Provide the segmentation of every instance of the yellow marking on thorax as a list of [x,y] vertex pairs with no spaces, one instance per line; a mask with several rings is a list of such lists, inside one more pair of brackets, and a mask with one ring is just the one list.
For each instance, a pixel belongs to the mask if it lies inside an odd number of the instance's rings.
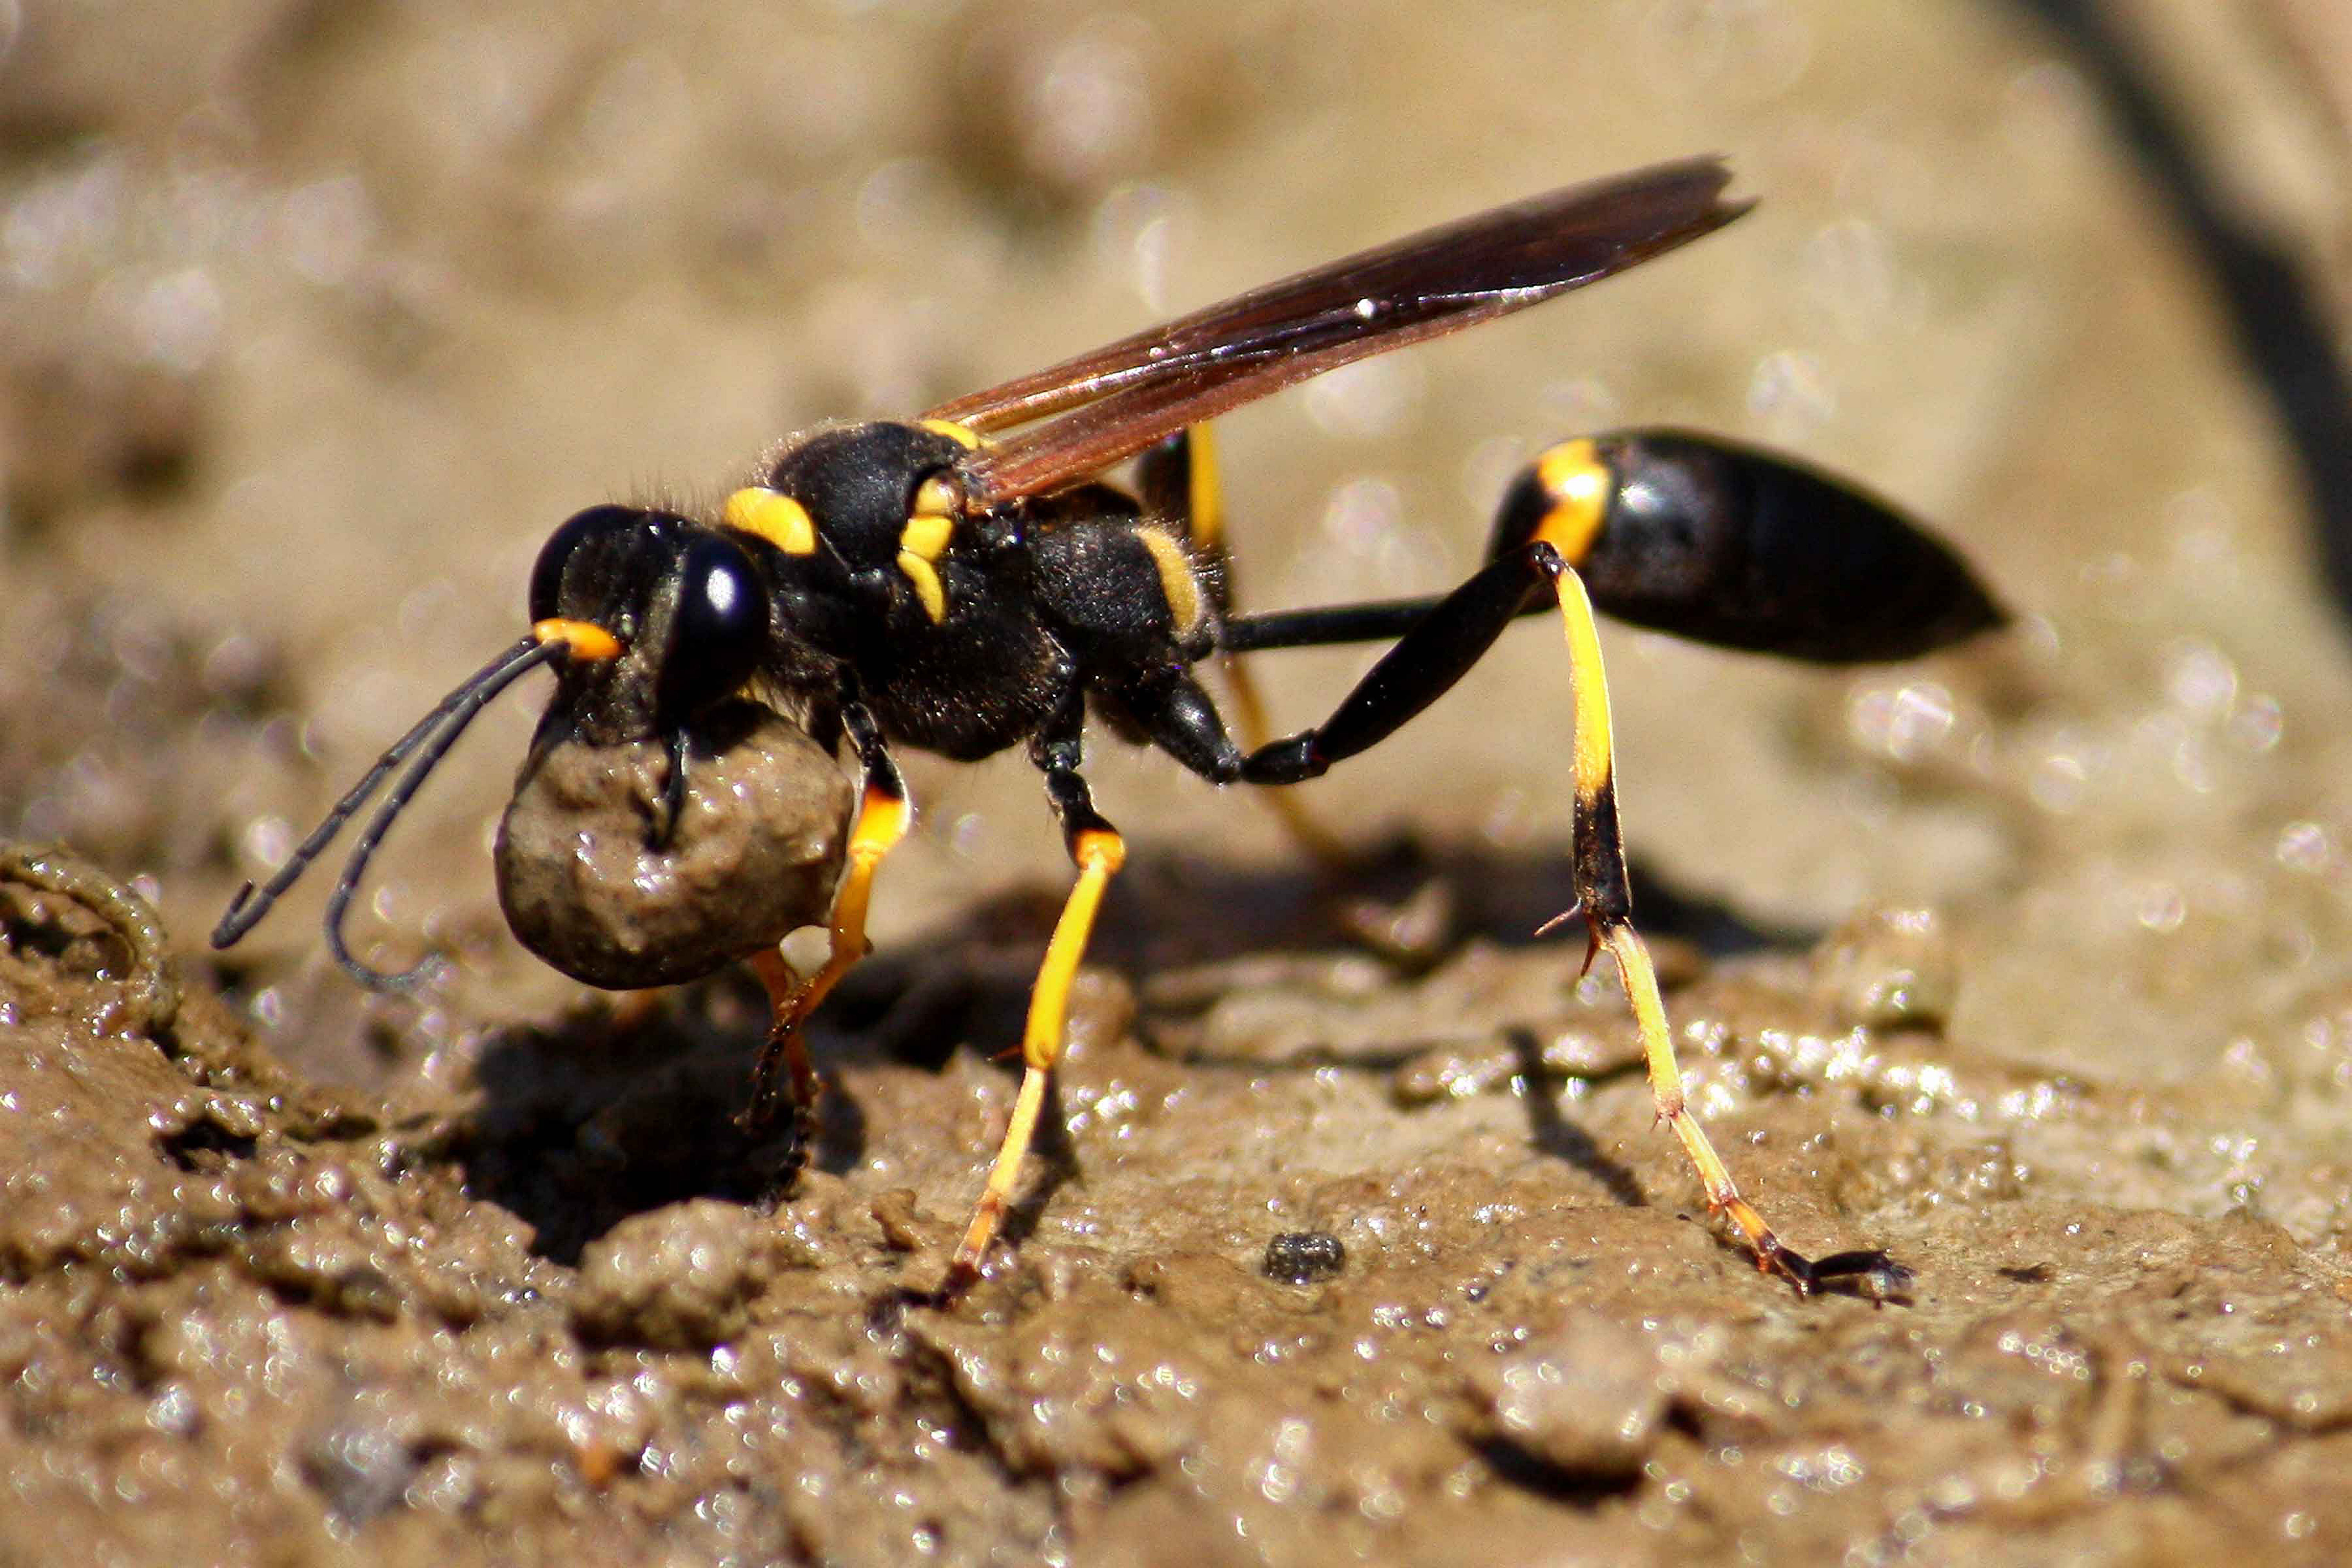
[[919,515],[908,518],[898,542],[902,551],[912,553],[928,562],[936,561],[946,550],[952,538],[955,523],[953,517]]
[[967,426],[952,421],[927,418],[919,421],[919,427],[957,442],[968,450],[977,449],[982,444],[981,437]]
[[1172,613],[1179,635],[1189,634],[1199,626],[1204,608],[1192,561],[1181,544],[1168,533],[1154,527],[1138,528],[1135,535],[1151,555],[1160,580],[1163,595]]
[[930,493],[938,479],[927,481],[918,494],[915,508],[903,527],[899,545],[927,560],[936,560],[949,547],[960,515],[953,508],[951,489],[941,487],[949,492],[946,498]]
[[945,589],[934,563],[951,543],[960,516],[961,494],[951,479],[944,475],[933,475],[919,487],[911,511],[902,530],[896,564],[911,584],[929,619],[936,624],[944,620],[947,611]]
[[1534,538],[1551,543],[1571,566],[1582,563],[1601,530],[1615,481],[1591,439],[1577,438],[1551,447],[1539,458],[1536,466],[1538,482],[1551,504],[1535,531]]
[[913,515],[954,517],[961,514],[964,505],[964,496],[961,487],[949,472],[944,471],[929,475],[919,487],[911,510]]
[[815,524],[804,506],[792,498],[766,488],[751,487],[737,490],[726,500],[722,520],[728,527],[765,539],[787,554],[799,556],[814,553],[817,542]]
[[930,561],[910,550],[902,550],[896,558],[896,564],[914,588],[929,619],[935,624],[945,621],[947,611],[945,590],[938,573]]

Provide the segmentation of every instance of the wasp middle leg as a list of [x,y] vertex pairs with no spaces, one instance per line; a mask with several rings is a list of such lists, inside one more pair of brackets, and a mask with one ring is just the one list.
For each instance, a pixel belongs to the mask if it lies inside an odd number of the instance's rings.
[[[1137,485],[1149,511],[1181,524],[1220,624],[1232,615],[1235,588],[1232,556],[1227,542],[1214,427],[1204,424],[1176,434],[1146,451],[1137,461]],[[1345,869],[1354,859],[1346,843],[1319,819],[1298,795],[1277,791],[1264,796],[1292,840],[1328,872]],[[1219,669],[1232,702],[1234,722],[1246,751],[1264,746],[1274,735],[1261,692],[1242,651],[1226,645],[1219,658]]]
[[1032,755],[1045,773],[1047,794],[1078,873],[1048,944],[1033,991],[1022,1041],[1024,1074],[1010,1121],[974,1214],[949,1267],[942,1293],[951,1297],[977,1279],[1009,1207],[1019,1173],[1045,1106],[1051,1076],[1064,1046],[1069,996],[1110,879],[1122,868],[1125,844],[1116,828],[1096,810],[1080,769],[1082,710],[1074,709],[1032,745]]
[[778,950],[764,950],[750,961],[769,995],[772,1016],[769,1034],[754,1067],[751,1100],[738,1120],[748,1131],[761,1131],[772,1123],[778,1111],[780,1076],[789,1092],[797,1163],[805,1160],[814,1146],[821,1085],[803,1037],[803,1026],[838,982],[868,951],[866,926],[874,879],[881,863],[906,836],[912,810],[903,778],[873,718],[860,702],[842,706],[843,725],[859,755],[864,780],[860,808],[847,850],[847,864],[833,904],[826,960],[807,976],[796,975]]

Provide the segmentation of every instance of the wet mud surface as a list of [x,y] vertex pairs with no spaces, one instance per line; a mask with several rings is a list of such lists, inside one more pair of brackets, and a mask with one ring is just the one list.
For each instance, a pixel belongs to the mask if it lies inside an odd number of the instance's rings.
[[[2108,135],[2091,81],[2018,12],[1988,5],[1483,8],[1453,15],[819,7],[802,13],[220,5],[25,16],[0,65],[6,623],[1,669],[0,888],[0,1561],[119,1563],[2204,1562],[2351,1556],[2352,933],[2347,667],[2278,421],[2231,347],[2203,272]],[[1562,900],[1567,694],[1551,635],[1511,637],[1462,694],[1307,799],[1368,856],[1361,874],[1320,878],[1261,808],[1097,744],[1097,797],[1136,845],[1079,985],[1057,1100],[991,1275],[952,1307],[930,1300],[1012,1104],[1021,1011],[1066,873],[1028,771],[910,764],[919,828],[881,877],[877,946],[812,1031],[828,1094],[806,1168],[738,1126],[765,1003],[747,976],[613,998],[553,977],[505,933],[489,860],[532,700],[487,717],[393,835],[352,929],[373,963],[445,962],[422,996],[368,996],[324,960],[311,892],[221,956],[201,933],[438,694],[518,632],[523,577],[546,528],[605,494],[719,494],[767,439],[824,417],[904,412],[1380,236],[1575,176],[1721,148],[1765,206],[1686,258],[1231,420],[1225,454],[1247,605],[1433,588],[1467,567],[1510,465],[1570,427],[1673,420],[1794,447],[1916,508],[1986,572],[2019,624],[1930,663],[1826,676],[1612,635],[1626,832],[1695,1105],[1750,1196],[1805,1251],[1884,1246],[1916,1272],[1907,1300],[1793,1297],[1721,1236],[1653,1110],[1622,996],[1540,925]],[[2217,38],[2192,7],[2147,7],[2145,42],[2218,169],[2339,303],[2346,131],[2263,24]],[[1267,664],[1279,723],[1313,722],[1361,667],[1346,652]]]

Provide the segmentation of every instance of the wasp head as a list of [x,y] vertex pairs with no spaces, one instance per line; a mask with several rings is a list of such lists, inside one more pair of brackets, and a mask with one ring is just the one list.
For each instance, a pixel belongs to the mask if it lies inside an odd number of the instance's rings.
[[528,605],[535,639],[565,645],[559,704],[576,734],[595,744],[673,735],[696,715],[735,694],[758,668],[772,642],[770,599],[746,551],[721,532],[674,514],[608,504],[580,512],[559,527],[542,548],[530,577]]
[[659,510],[604,505],[573,515],[542,547],[529,586],[530,633],[459,686],[384,754],[266,884],[242,888],[213,934],[215,946],[229,946],[249,931],[381,785],[387,791],[358,837],[329,899],[324,922],[331,951],[347,970],[374,986],[407,987],[427,971],[377,972],[351,954],[341,929],[376,845],[432,770],[481,709],[530,669],[551,665],[560,681],[500,829],[497,858],[501,902],[519,938],[558,967],[593,984],[627,988],[691,979],[824,914],[853,805],[850,788],[824,749],[792,721],[740,694],[773,647],[770,594],[744,548],[714,528]]

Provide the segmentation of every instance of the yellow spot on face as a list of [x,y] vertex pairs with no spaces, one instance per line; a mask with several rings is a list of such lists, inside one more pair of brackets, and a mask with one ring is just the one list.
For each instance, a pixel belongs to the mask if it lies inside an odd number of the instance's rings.
[[535,622],[530,628],[532,637],[541,644],[560,642],[566,644],[570,658],[589,662],[604,662],[619,657],[624,650],[623,646],[609,631],[590,622],[568,618],[556,617]]
[[1191,560],[1179,542],[1157,528],[1139,528],[1135,535],[1151,555],[1179,633],[1188,633],[1197,627],[1203,613],[1202,600]]
[[946,597],[943,585],[936,570],[929,560],[908,550],[901,550],[895,563],[913,586],[928,617],[935,624],[944,621],[947,612]]
[[729,527],[766,540],[789,555],[809,555],[816,550],[816,528],[807,510],[799,501],[769,489],[752,487],[736,490],[724,504],[723,521]]
[[1601,529],[1614,485],[1613,478],[1591,439],[1580,438],[1559,444],[1542,454],[1536,466],[1538,482],[1551,503],[1533,536],[1552,544],[1571,565],[1583,562]]
[[953,440],[967,449],[977,449],[982,444],[980,436],[963,425],[951,421],[938,419],[924,419],[919,422],[921,428]]

